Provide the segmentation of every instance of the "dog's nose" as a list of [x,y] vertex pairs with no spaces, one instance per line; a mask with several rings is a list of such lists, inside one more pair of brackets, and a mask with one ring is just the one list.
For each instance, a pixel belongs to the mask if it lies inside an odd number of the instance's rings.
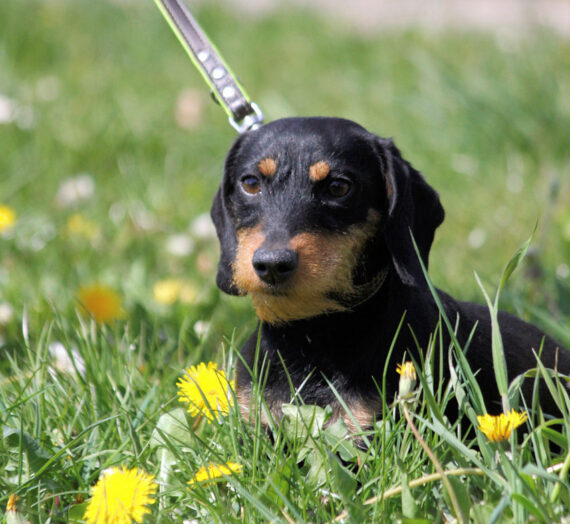
[[298,255],[296,251],[289,249],[274,249],[260,248],[253,255],[252,263],[255,271],[261,280],[269,284],[282,284],[291,278],[294,274],[298,266]]

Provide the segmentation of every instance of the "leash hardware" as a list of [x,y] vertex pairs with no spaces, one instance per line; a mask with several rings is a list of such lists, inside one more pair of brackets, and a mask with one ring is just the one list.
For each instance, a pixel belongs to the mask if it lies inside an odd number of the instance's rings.
[[245,116],[241,122],[237,122],[232,116],[228,118],[230,125],[240,134],[250,131],[254,130],[262,126],[264,120],[264,116],[262,112],[257,104],[251,101],[250,105],[254,112]]
[[184,0],[155,0],[156,5],[162,14],[210,89],[214,99],[223,109],[228,116],[229,122],[238,133],[243,133],[261,126],[264,118],[263,114],[257,105],[251,102],[245,91],[231,70],[202,29],[185,4]]

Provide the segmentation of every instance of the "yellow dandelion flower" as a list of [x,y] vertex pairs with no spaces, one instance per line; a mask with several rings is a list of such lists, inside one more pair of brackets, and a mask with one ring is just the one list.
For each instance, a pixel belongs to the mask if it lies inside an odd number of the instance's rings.
[[397,364],[396,368],[396,372],[402,376],[403,378],[417,380],[417,375],[414,364],[410,361],[407,361],[402,364]]
[[176,279],[164,279],[156,282],[153,287],[153,295],[156,302],[166,305],[170,305],[177,301],[179,296],[180,290],[182,283]]
[[400,375],[399,386],[399,398],[404,399],[408,398],[412,393],[415,387],[417,379],[417,375],[414,364],[410,361],[407,361],[402,364],[397,364],[396,371]]
[[85,219],[80,213],[75,213],[68,218],[66,226],[66,230],[70,235],[81,236],[91,241],[98,233],[98,228],[95,223]]
[[203,466],[197,471],[195,475],[188,483],[190,485],[198,483],[205,483],[205,485],[213,484],[214,479],[231,475],[235,473],[241,473],[243,469],[243,466],[239,464],[231,462],[227,462],[226,464],[219,464],[211,463],[207,466]]
[[156,302],[166,305],[171,305],[177,301],[179,301],[186,304],[194,302],[198,294],[198,289],[192,284],[176,279],[165,279],[156,282],[153,287],[153,295]]
[[217,364],[210,362],[208,364],[202,363],[186,369],[186,375],[177,382],[179,401],[188,404],[188,412],[193,416],[204,415],[210,421],[229,412],[229,408],[233,403],[233,398],[230,392],[234,387],[234,381],[228,381],[224,370],[217,370]]
[[0,232],[4,231],[10,227],[15,223],[16,219],[16,215],[15,211],[11,208],[7,206],[0,204]]
[[79,301],[98,323],[106,323],[121,318],[123,314],[120,297],[114,290],[109,287],[97,284],[80,288],[78,295]]
[[6,508],[6,512],[17,512],[17,508],[18,502],[20,499],[19,495],[11,494],[9,497]]
[[156,501],[152,496],[157,492],[157,485],[153,476],[136,468],[130,470],[123,466],[121,468],[113,467],[103,473],[95,486],[91,488],[91,498],[88,504],[84,518],[87,524],[131,524],[132,522],[141,523],[145,515],[151,512],[147,505],[151,505]]
[[517,412],[513,409],[511,412],[506,414],[502,413],[498,416],[487,414],[477,417],[479,425],[478,429],[484,433],[491,442],[499,442],[507,440],[510,436],[513,429],[517,428],[527,420],[528,416],[526,412]]

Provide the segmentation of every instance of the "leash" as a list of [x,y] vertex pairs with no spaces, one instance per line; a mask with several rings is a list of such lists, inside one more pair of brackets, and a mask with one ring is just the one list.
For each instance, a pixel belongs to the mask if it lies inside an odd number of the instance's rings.
[[251,101],[231,70],[203,31],[182,0],[154,0],[157,6],[184,48],[195,66],[199,71],[209,87],[215,99],[228,115],[229,122],[236,131],[241,134],[259,127],[263,124],[264,116],[257,104]]

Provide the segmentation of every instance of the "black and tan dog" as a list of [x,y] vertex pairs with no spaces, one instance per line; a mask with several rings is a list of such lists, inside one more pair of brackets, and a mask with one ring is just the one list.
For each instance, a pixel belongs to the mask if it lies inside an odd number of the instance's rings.
[[[439,311],[428,288],[410,237],[412,232],[426,268],[435,231],[445,217],[437,194],[402,156],[391,141],[377,137],[351,121],[334,118],[292,118],[275,121],[239,137],[227,156],[222,185],[215,197],[212,214],[222,249],[216,284],[226,293],[250,296],[261,323],[259,362],[270,362],[265,398],[274,416],[282,417],[281,405],[292,400],[292,385],[306,404],[331,405],[340,416],[344,412],[324,377],[333,384],[362,428],[369,426],[382,408],[378,390],[384,386],[391,403],[398,386],[398,376],[393,370],[406,354],[418,357],[418,346],[424,350],[438,322]],[[501,411],[492,365],[490,316],[486,307],[456,300],[439,290],[444,309],[453,323],[459,318],[458,340],[463,344],[478,323],[466,356],[481,386],[489,412]],[[499,317],[510,379],[537,365],[532,350],[538,351],[543,343],[542,360],[546,366],[570,374],[570,354],[538,329],[504,312]],[[241,363],[237,372],[237,395],[243,414],[248,414],[251,385],[250,371]],[[258,333],[252,335],[241,350],[246,364],[253,370]],[[396,339],[384,385],[382,378],[391,345],[402,317],[405,321]],[[546,411],[555,410],[551,398],[544,392],[540,400]],[[527,380],[525,393],[530,396],[533,380]]]

